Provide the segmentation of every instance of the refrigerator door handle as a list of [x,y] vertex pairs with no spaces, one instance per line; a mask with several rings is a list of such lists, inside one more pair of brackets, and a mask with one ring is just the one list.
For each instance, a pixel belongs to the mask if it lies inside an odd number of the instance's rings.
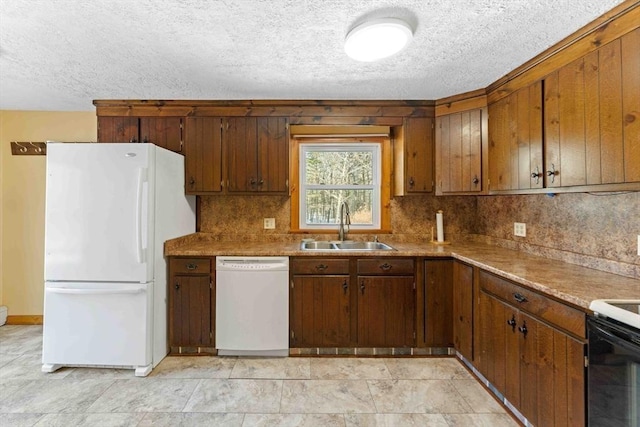
[[143,229],[142,219],[143,203],[143,185],[147,180],[146,168],[139,168],[138,171],[137,190],[136,211],[136,247],[137,261],[140,265],[145,262],[144,252],[142,239]]
[[146,288],[140,287],[141,288],[127,289],[87,289],[65,288],[47,288],[46,291],[51,293],[62,294],[90,295],[96,295],[119,294],[138,294],[144,292]]

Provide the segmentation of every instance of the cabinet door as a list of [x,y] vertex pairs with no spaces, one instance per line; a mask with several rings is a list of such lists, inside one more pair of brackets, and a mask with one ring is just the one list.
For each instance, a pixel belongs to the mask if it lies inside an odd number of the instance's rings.
[[196,276],[178,275],[172,277],[169,293],[170,319],[170,347],[206,347],[213,346],[213,329],[211,307],[211,299],[212,293],[210,277],[208,275]]
[[542,154],[542,82],[537,82],[507,96],[488,106],[489,122],[489,178],[491,191],[500,191],[526,189],[543,188],[544,181],[543,176],[544,168]]
[[436,167],[438,171],[440,194],[478,192],[482,190],[481,179],[482,121],[482,109],[473,110],[441,116],[436,119],[436,154],[439,158]]
[[564,66],[545,79],[545,100],[546,170],[554,173],[547,178],[547,187],[561,187],[589,185],[627,183],[640,181],[640,149],[638,143],[640,136],[640,126],[638,114],[640,107],[640,29],[635,30]]
[[258,163],[257,118],[253,117],[234,117],[232,118],[227,118],[223,128],[223,137],[227,152],[228,176],[228,192],[249,192],[256,191],[259,185],[258,168]]
[[287,119],[279,117],[259,117],[257,122],[258,160],[257,185],[255,190],[260,192],[283,193],[288,193],[289,155],[289,129]]
[[479,304],[478,327],[475,333],[479,335],[476,341],[478,348],[474,355],[479,371],[513,404],[517,407],[520,402],[520,344],[517,330],[518,314],[517,310],[481,290],[479,297]]
[[350,322],[351,317],[350,308],[350,295],[349,276],[301,276],[293,276],[291,295],[291,334],[290,343],[291,347],[347,347],[351,345]]
[[122,117],[100,116],[98,118],[98,142],[109,143],[120,143],[139,142],[138,137],[139,137],[138,118],[136,117]]
[[405,175],[405,180],[404,187],[408,193],[429,193],[433,191],[433,170],[434,122],[433,118],[418,117],[404,119]]
[[358,276],[358,347],[412,347],[415,342],[415,300],[414,277],[393,276]]
[[185,125],[185,185],[187,194],[214,194],[222,190],[222,152],[221,129],[221,119],[216,117],[187,117]]
[[453,340],[455,349],[469,361],[473,361],[473,273],[473,267],[455,260],[453,263],[453,281],[452,285],[453,295]]
[[183,143],[182,136],[182,118],[178,117],[140,117],[139,128],[139,137],[141,142],[146,143],[152,143],[156,145],[178,153],[182,152]]
[[453,319],[452,315],[453,307],[453,285],[452,287],[453,264],[453,260],[426,260],[425,265],[425,341],[427,347],[448,347],[453,346]]
[[550,426],[585,425],[585,370],[584,365],[585,345],[561,332],[540,322],[524,313],[520,313],[518,324],[518,334],[520,336],[521,372],[521,393],[520,411],[533,425]]

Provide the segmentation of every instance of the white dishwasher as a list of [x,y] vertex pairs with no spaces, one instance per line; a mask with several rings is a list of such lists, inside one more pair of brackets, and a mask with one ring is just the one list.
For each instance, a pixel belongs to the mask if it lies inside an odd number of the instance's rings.
[[219,356],[289,356],[288,332],[289,328],[289,257],[252,257],[220,256],[216,259],[216,315],[215,340]]

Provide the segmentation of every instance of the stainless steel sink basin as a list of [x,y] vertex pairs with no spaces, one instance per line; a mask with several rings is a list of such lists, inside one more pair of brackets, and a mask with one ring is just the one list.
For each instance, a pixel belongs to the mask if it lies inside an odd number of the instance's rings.
[[356,242],[352,241],[338,242],[316,241],[310,242],[301,242],[301,250],[325,250],[348,251],[364,251],[387,250],[396,250],[385,243],[377,242]]
[[311,242],[302,242],[301,247],[302,250],[334,250],[338,249],[335,244],[331,242],[321,241],[313,241]]
[[395,250],[391,247],[383,243],[379,242],[340,242],[335,244],[339,250]]

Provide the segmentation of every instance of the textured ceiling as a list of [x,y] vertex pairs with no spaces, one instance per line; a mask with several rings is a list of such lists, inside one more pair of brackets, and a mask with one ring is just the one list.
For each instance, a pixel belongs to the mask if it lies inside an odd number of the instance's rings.
[[[485,87],[616,5],[623,0],[194,0],[0,0],[0,109],[49,110],[93,110],[92,99],[435,99]],[[377,63],[361,63],[348,58],[343,52],[343,42],[347,31],[365,18],[402,17],[414,26],[415,36],[410,46],[400,54]]]

